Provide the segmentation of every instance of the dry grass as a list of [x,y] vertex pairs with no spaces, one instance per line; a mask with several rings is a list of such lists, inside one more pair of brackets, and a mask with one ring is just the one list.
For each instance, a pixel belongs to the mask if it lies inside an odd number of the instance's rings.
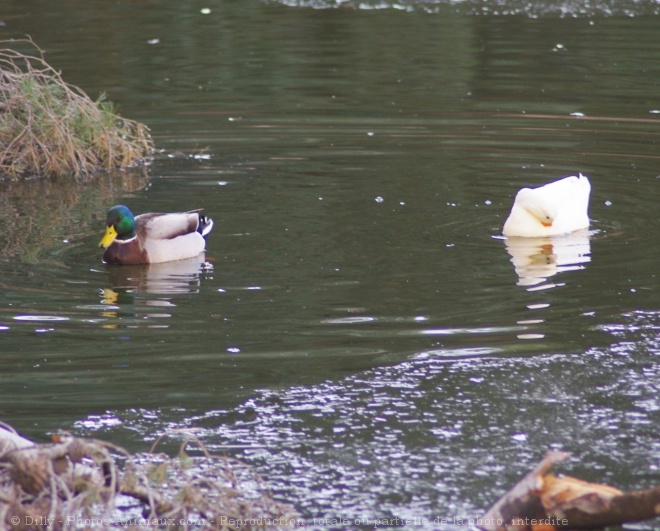
[[102,96],[95,102],[80,89],[64,82],[59,73],[45,61],[43,51],[30,39],[16,41],[0,41],[0,46],[27,46],[33,49],[33,54],[24,54],[9,48],[0,48],[0,173],[13,179],[34,176],[83,176],[102,169],[126,168],[146,162],[153,150],[153,143],[147,127],[140,123],[122,118],[115,114],[111,103],[105,101]]
[[273,499],[259,476],[247,465],[235,459],[210,455],[199,441],[194,441],[198,456],[189,456],[185,449],[193,440],[183,441],[178,456],[171,458],[161,453],[131,455],[123,449],[104,441],[77,438],[67,435],[55,437],[52,444],[34,444],[4,427],[0,432],[0,528],[16,530],[49,529],[55,530],[136,528],[157,530],[174,529],[193,529],[214,531],[243,530],[272,530],[296,527],[303,523],[291,507]]

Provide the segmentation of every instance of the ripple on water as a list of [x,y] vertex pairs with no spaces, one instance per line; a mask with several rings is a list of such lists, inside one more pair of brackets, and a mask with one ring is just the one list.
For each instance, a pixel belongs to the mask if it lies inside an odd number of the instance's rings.
[[[617,337],[627,328],[639,337],[627,337],[606,348],[592,348],[580,354],[558,354],[520,358],[481,357],[452,359],[420,358],[319,383],[282,389],[263,389],[233,409],[196,414],[148,411],[117,415],[126,429],[136,429],[151,438],[187,427],[200,429],[197,433],[211,449],[230,452],[254,465],[279,497],[296,501],[296,505],[308,518],[333,516],[354,519],[395,517],[460,519],[476,518],[500,495],[535,464],[546,448],[561,448],[575,455],[561,470],[584,479],[612,484],[625,490],[653,486],[660,449],[657,434],[660,388],[660,346],[657,340],[658,312],[633,312],[608,328]],[[104,421],[91,417],[78,426],[85,431],[103,428]],[[456,529],[450,525],[429,524],[419,529]],[[104,422],[117,422],[112,414]],[[653,529],[643,523],[639,529]]]
[[[628,2],[624,1],[618,2],[595,3],[587,0],[568,2],[561,0],[547,0],[531,3],[524,0],[503,0],[493,4],[466,0],[459,2],[452,0],[415,0],[411,1],[401,0],[363,0],[359,2],[346,2],[351,8],[365,10],[394,9],[408,11],[419,11],[431,13],[441,13],[452,10],[467,14],[509,16],[514,15],[522,15],[534,18],[545,16],[578,17],[611,16],[620,15],[633,17],[637,16],[658,14],[660,10],[652,3]],[[341,0],[273,0],[286,6],[305,7],[311,7],[317,9],[330,9],[341,7],[345,2]],[[554,47],[554,51],[561,51],[565,46],[560,43]],[[578,117],[583,113],[573,113]]]
[[[253,444],[259,448],[242,451],[243,457],[258,465],[264,474],[280,485],[282,495],[298,500],[308,515],[339,514],[352,518],[407,514],[432,518],[440,516],[475,517],[539,458],[541,449],[559,447],[574,452],[576,460],[566,466],[587,479],[608,482],[623,488],[639,488],[653,481],[646,472],[658,456],[657,417],[660,382],[657,366],[648,363],[660,354],[657,347],[641,341],[636,350],[624,343],[604,350],[594,349],[582,355],[539,356],[527,359],[466,359],[445,363],[417,360],[314,386],[295,388],[280,392],[267,390],[249,402],[259,421],[246,425],[221,425],[209,431],[208,437]],[[596,374],[591,368],[596,362],[600,369]]]
[[57,322],[68,321],[69,319],[68,317],[52,315],[17,315],[12,318],[17,321],[36,322]]

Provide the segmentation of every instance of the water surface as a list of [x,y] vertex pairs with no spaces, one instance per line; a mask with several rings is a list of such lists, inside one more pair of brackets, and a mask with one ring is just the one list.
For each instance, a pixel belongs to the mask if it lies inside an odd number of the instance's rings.
[[[660,19],[640,13],[635,17],[588,12],[575,17],[478,14],[458,8],[324,9],[255,2],[221,4],[133,2],[35,3],[34,11],[15,1],[3,15],[3,38],[31,35],[66,78],[95,96],[104,90],[125,115],[148,123],[162,151],[146,173],[95,178],[76,185],[57,183],[2,184],[2,304],[0,308],[3,419],[35,439],[61,428],[143,450],[159,435],[188,427],[214,451],[228,452],[253,464],[280,498],[293,502],[306,518],[427,518],[415,528],[439,528],[433,518],[476,518],[550,447],[568,450],[576,456],[563,471],[630,490],[658,484],[660,403],[657,215],[660,58],[657,43]],[[138,212],[205,208],[216,224],[203,259],[155,268],[113,268],[102,265],[99,242],[107,208],[120,201]],[[592,179],[591,230],[572,239],[515,251],[499,234],[516,190],[580,171]]]

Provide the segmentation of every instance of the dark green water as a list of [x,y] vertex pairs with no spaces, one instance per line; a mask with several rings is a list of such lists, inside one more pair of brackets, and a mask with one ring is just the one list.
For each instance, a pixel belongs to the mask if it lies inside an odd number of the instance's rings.
[[[439,528],[433,518],[476,518],[551,446],[575,455],[562,471],[629,490],[658,484],[660,473],[660,306],[658,297],[660,140],[660,18],[640,12],[634,17],[587,12],[575,17],[508,15],[484,15],[470,7],[404,3],[405,9],[312,9],[325,4],[238,2],[15,2],[6,2],[0,14],[2,39],[31,35],[66,79],[94,96],[105,91],[125,116],[148,123],[162,152],[146,175],[115,176],[73,185],[51,183],[3,184],[0,189],[0,274],[1,418],[28,436],[43,440],[49,432],[65,429],[143,450],[158,436],[184,428],[192,430],[214,451],[227,451],[253,464],[280,498],[291,502],[308,518],[426,518],[430,523],[410,528]],[[216,221],[204,261],[153,268],[108,268],[101,263],[100,240],[107,208],[121,201],[137,212],[204,208]],[[552,260],[518,274],[500,231],[516,190],[580,171],[590,177],[592,231],[577,241],[553,243]],[[538,264],[538,249],[514,258]]]

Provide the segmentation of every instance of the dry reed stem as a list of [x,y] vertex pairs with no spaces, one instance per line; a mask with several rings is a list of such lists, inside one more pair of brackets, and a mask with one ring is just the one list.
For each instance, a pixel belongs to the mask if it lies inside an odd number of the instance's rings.
[[35,51],[30,55],[21,53],[10,48],[0,48],[0,173],[15,179],[25,176],[73,175],[82,176],[100,170],[123,169],[147,162],[153,150],[153,142],[146,126],[138,122],[122,118],[114,113],[112,105],[104,101],[102,96],[95,102],[80,89],[65,82],[57,71],[46,62],[43,52],[30,38],[16,41],[0,41],[0,45],[29,46]]

